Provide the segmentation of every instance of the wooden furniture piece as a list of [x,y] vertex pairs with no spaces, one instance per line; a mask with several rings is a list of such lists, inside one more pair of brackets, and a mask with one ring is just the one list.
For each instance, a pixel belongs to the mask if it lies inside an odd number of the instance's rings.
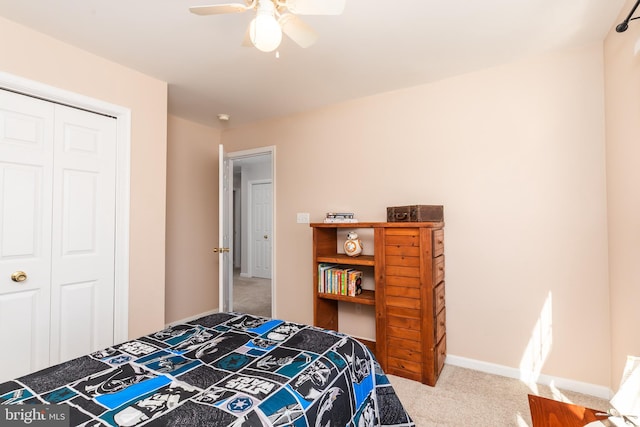
[[[376,306],[376,342],[365,342],[374,353],[382,368],[387,373],[415,380],[434,386],[443,367],[446,354],[446,325],[444,267],[444,222],[395,223],[381,222],[361,223],[310,223],[313,231],[314,325],[327,329],[338,330],[338,301]],[[318,292],[318,267],[322,262],[352,267],[367,266],[373,269],[375,290],[366,290],[354,297]],[[374,228],[374,255],[365,255],[350,257],[339,252],[342,242],[338,242],[337,235],[340,229],[358,230],[364,228]]]
[[573,404],[566,403],[529,394],[528,397],[533,427],[582,427],[591,422],[601,420],[606,420],[608,415],[596,415],[603,412]]

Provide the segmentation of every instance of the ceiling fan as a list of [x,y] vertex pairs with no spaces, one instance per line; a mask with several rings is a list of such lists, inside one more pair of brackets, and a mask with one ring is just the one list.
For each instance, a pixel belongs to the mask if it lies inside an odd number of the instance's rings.
[[314,30],[296,15],[339,15],[343,12],[346,0],[245,0],[245,3],[232,3],[215,5],[195,6],[189,8],[190,12],[199,15],[213,15],[245,12],[249,10],[255,10],[256,14],[248,28],[242,45],[249,46],[253,45],[258,49],[265,52],[271,52],[279,46],[282,39],[282,32],[301,47],[306,48],[314,44],[318,37]]

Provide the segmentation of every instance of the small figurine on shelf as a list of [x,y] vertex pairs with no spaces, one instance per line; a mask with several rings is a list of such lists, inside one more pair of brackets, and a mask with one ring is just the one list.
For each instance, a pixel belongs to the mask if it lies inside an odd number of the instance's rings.
[[347,234],[347,239],[344,243],[345,254],[349,256],[355,257],[361,254],[363,249],[363,245],[356,232],[352,231]]

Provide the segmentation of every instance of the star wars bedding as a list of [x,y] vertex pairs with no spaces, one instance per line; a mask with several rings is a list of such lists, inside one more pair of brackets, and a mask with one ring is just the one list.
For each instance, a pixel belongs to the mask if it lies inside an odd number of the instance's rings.
[[343,334],[294,323],[237,313],[218,313],[182,324],[175,325],[161,331],[0,384],[0,404],[68,404],[71,425],[94,426],[276,426],[414,426],[389,382],[365,346]]

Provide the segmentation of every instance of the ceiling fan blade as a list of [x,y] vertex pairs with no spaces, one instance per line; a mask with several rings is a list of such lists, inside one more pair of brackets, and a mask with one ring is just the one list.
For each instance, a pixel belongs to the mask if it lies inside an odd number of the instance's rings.
[[228,4],[212,5],[198,6],[194,6],[189,8],[189,12],[199,15],[210,15],[221,14],[238,13],[243,12],[249,9],[248,5],[237,3],[232,3]]
[[285,34],[301,47],[306,48],[311,46],[317,41],[318,37],[317,33],[308,25],[302,20],[291,14],[283,14],[278,21],[284,34]]
[[288,10],[295,14],[308,15],[341,15],[345,6],[346,0],[286,0],[286,6]]
[[242,47],[254,47],[250,37],[250,24],[246,29],[243,40],[241,44]]

